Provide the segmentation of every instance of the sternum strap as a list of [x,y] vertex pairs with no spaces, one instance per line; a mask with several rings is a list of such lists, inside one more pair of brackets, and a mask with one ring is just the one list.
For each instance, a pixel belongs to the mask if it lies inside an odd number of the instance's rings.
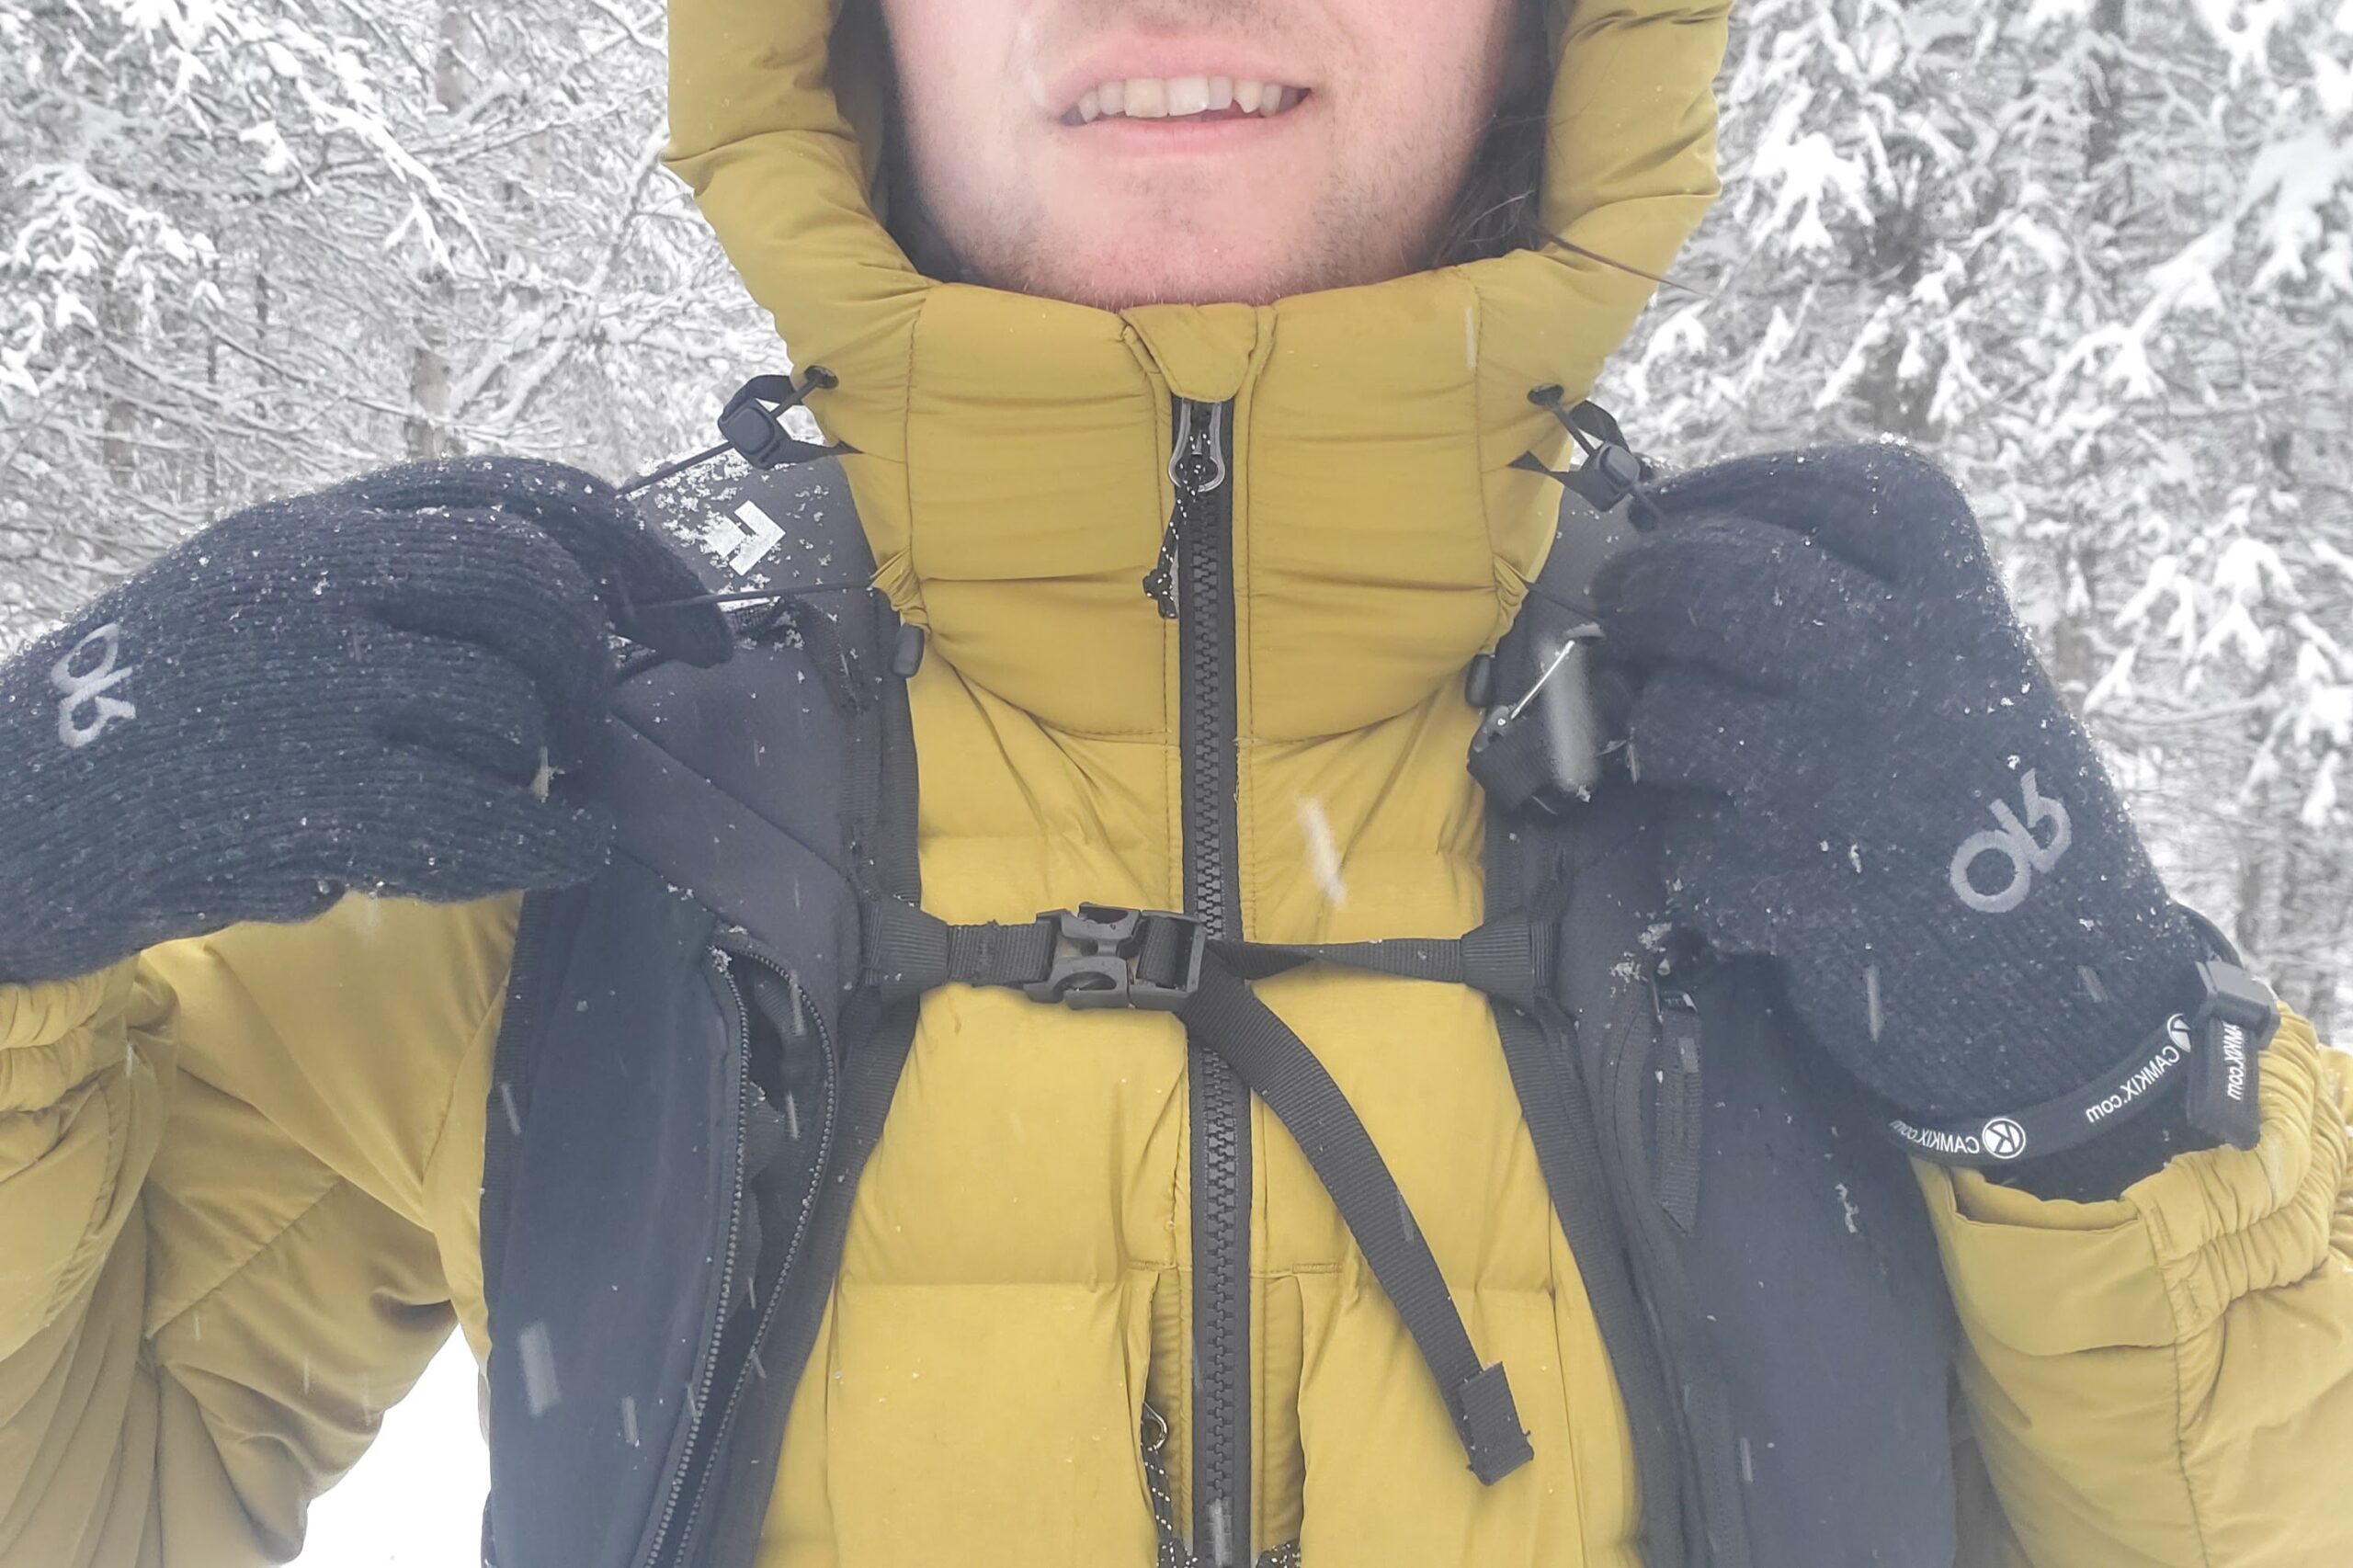
[[1364,943],[1277,945],[1208,938],[1196,917],[1095,904],[1043,914],[1029,924],[950,926],[905,900],[881,899],[867,908],[868,982],[887,1002],[909,999],[942,983],[1004,986],[1071,1007],[1146,1007],[1176,1013],[1198,1045],[1220,1058],[1273,1112],[1298,1142],[1438,1383],[1474,1475],[1491,1484],[1533,1459],[1502,1367],[1481,1363],[1425,1236],[1363,1123],[1313,1050],[1256,995],[1248,980],[1316,960],[1409,978],[1466,984],[1499,997],[1533,999],[1540,986],[1540,955],[1551,950],[1536,926],[1516,916],[1493,921],[1461,938],[1403,938]]

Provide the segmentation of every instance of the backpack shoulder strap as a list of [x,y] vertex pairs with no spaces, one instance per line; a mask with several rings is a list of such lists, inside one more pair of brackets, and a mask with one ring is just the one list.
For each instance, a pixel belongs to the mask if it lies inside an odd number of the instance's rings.
[[613,740],[598,765],[596,790],[616,817],[618,846],[769,945],[815,988],[846,998],[857,984],[859,960],[855,900],[811,897],[820,884],[847,891],[855,875],[856,813],[870,806],[874,792],[854,776],[880,744],[867,733],[883,722],[896,619],[870,584],[873,565],[840,460],[831,457],[763,472],[730,454],[641,493],[637,504],[714,594],[737,600],[738,648],[728,663],[702,671],[653,658],[636,663],[616,696]]
[[871,575],[872,561],[840,457],[829,456],[768,469],[755,468],[731,451],[639,489],[634,501],[713,592],[765,590],[801,592],[839,580],[863,581]]
[[[627,731],[620,790],[643,791],[644,810],[621,804],[620,840],[631,853],[685,871],[697,896],[795,963],[794,943],[830,957],[840,1085],[829,1149],[790,1275],[750,1333],[747,1360],[795,1371],[749,1380],[712,1442],[706,1472],[724,1480],[696,1560],[726,1566],[753,1562],[793,1396],[831,1295],[862,1169],[878,1142],[913,1042],[919,1000],[884,1001],[864,983],[862,905],[879,895],[918,903],[916,760],[905,685],[922,649],[870,585],[874,565],[839,458],[826,457],[762,472],[730,457],[715,472],[681,476],[642,505],[716,593],[775,596],[786,611],[718,670],[685,672],[679,687],[642,677],[620,706]],[[843,898],[824,901],[837,925],[810,931],[816,906],[798,875],[779,875],[777,856],[745,855],[731,830],[779,826],[796,840],[833,834],[824,867]],[[823,739],[800,731],[822,717]],[[699,811],[680,810],[688,795],[703,800]],[[790,682],[775,660],[790,660]]]
[[[872,562],[840,460],[806,453],[790,466],[757,470],[731,455],[675,468],[640,490],[635,502],[713,596],[739,602],[734,655],[709,670],[651,655],[624,662],[608,745],[588,776],[558,784],[592,791],[616,819],[615,863],[595,882],[526,898],[495,1064],[482,1207],[485,1291],[493,1312],[494,1499],[502,1557],[516,1568],[558,1560],[572,1537],[547,1528],[549,1498],[634,1494],[643,1471],[710,1477],[706,1507],[679,1511],[664,1559],[735,1568],[751,1562],[790,1402],[830,1291],[860,1169],[876,1143],[912,1040],[915,1006],[878,1009],[862,992],[861,891],[872,887],[915,899],[915,777],[898,621],[869,583]],[[739,995],[776,1023],[766,970],[785,976],[796,1040],[817,1039],[831,1056],[803,1235],[745,1241],[742,1301],[718,1303],[723,1335],[671,1333],[653,1299],[580,1283],[575,1256],[546,1245],[528,1213],[577,1211],[584,1162],[609,1167],[612,1148],[712,1157],[710,1127],[737,1126],[736,1209],[756,1217],[770,1198],[751,1196],[767,1162],[750,1158],[755,1106],[729,1113],[695,1062],[724,1046],[702,1032],[688,983],[711,943],[734,957]],[[661,1386],[708,1390],[698,1421],[642,1397],[625,1441],[549,1441],[530,1393],[531,1335],[549,1346],[590,1338],[570,1302],[586,1295],[615,1321],[588,1323],[618,1376],[678,1371]],[[608,980],[617,976],[666,1002],[615,1036]],[[682,1150],[648,1151],[646,1109],[675,1102],[692,1128]],[[644,1222],[647,1183],[609,1193],[599,1223]],[[686,1231],[730,1210],[694,1187],[676,1219]],[[593,1058],[605,1079],[641,1085],[636,1094],[579,1093],[581,1062]],[[602,1026],[601,1054],[582,1055],[589,1027]],[[683,1273],[655,1295],[693,1298]],[[563,1085],[537,1104],[530,1085]],[[779,1213],[801,1212],[796,1187]],[[800,1028],[801,997],[818,1028]],[[664,943],[665,920],[687,934]]]
[[[1497,1006],[1506,1055],[1538,1148],[1549,1186],[1577,1256],[1624,1262],[1586,1266],[1586,1283],[1628,1405],[1643,1497],[1645,1561],[1728,1567],[1827,1560],[1949,1564],[1953,1494],[1944,1400],[1950,1347],[1949,1309],[1916,1189],[1900,1158],[1860,1135],[1849,1091],[1813,1068],[1805,1042],[1784,1018],[1768,966],[1748,958],[1717,961],[1669,922],[1657,806],[1620,763],[1629,690],[1605,656],[1589,590],[1598,566],[1640,534],[1641,493],[1595,483],[1568,484],[1553,545],[1519,618],[1472,686],[1486,714],[1470,767],[1488,790],[1488,915],[1521,908],[1552,924],[1554,960],[1544,996],[1520,1019]],[[1837,1394],[1848,1366],[1881,1394],[1859,1406]],[[1627,454],[1611,431],[1572,481]]]

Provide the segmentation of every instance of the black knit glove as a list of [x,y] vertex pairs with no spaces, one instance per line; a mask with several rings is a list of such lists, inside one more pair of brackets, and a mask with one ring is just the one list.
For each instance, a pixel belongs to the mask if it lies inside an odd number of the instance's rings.
[[[2014,617],[1972,514],[1950,479],[1906,449],[1881,444],[1738,460],[1671,479],[1647,491],[1659,523],[1600,570],[1594,589],[1608,648],[1643,677],[1628,726],[1636,778],[1671,791],[1664,842],[1674,912],[1722,952],[1771,955],[1802,1021],[1826,1052],[1904,1115],[1949,1122],[2020,1109],[2086,1088],[2193,998],[2198,939],[2162,886],[2086,733],[2065,708]],[[2119,1187],[2200,1139],[2155,1096],[2033,1187],[2058,1194]]]
[[0,977],[16,983],[85,973],[149,945],[244,921],[312,918],[350,888],[446,902],[584,881],[604,861],[609,825],[594,808],[548,801],[546,773],[585,766],[602,729],[612,668],[607,622],[695,664],[715,664],[730,652],[724,619],[709,605],[635,616],[629,607],[699,595],[701,586],[608,485],[568,467],[523,460],[472,460],[400,468],[229,517],[175,548],[0,667]]

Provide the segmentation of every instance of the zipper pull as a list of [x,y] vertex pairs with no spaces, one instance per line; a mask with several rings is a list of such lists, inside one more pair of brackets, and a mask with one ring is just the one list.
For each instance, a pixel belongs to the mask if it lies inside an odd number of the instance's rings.
[[1648,977],[1659,1029],[1652,1131],[1652,1174],[1657,1201],[1677,1232],[1688,1236],[1695,1226],[1699,1198],[1703,1128],[1701,1017],[1689,988],[1708,965],[1705,949],[1689,949],[1679,964],[1672,951],[1661,957]]
[[[1146,593],[1155,601],[1164,619],[1175,619],[1178,614],[1175,573],[1188,517],[1196,514],[1199,499],[1223,487],[1228,478],[1222,427],[1222,404],[1200,404],[1181,398],[1176,403],[1176,425],[1168,472],[1176,500],[1165,533],[1155,565],[1142,581]],[[1206,427],[1197,426],[1195,409],[1207,410]]]
[[[1223,444],[1223,404],[1198,404],[1189,400],[1179,400],[1176,432],[1169,472],[1172,483],[1181,492],[1198,498],[1223,487],[1228,476]],[[1194,409],[1202,408],[1208,415],[1206,429],[1195,428]]]

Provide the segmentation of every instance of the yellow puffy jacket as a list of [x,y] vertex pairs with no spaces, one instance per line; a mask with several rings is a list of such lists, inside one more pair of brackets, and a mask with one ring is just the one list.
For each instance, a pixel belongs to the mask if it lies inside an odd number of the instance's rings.
[[[1553,494],[1509,460],[1560,438],[1524,394],[1540,382],[1583,390],[1644,300],[1640,271],[1663,270],[1713,195],[1711,99],[1724,6],[1631,0],[1563,2],[1545,217],[1574,244],[1278,304],[1098,312],[919,278],[871,210],[879,104],[872,32],[824,0],[675,0],[672,153],[757,297],[842,384],[814,406],[839,438],[889,597],[931,641],[910,696],[924,779],[919,850],[926,905],[951,920],[1017,919],[1087,899],[1176,908],[1186,891],[1177,631],[1139,590],[1168,517],[1171,400],[1233,401],[1234,909],[1251,937],[1290,942],[1461,931],[1481,918],[1481,801],[1461,763],[1473,723],[1460,672],[1506,627],[1551,534]],[[352,1464],[453,1321],[487,1354],[477,1208],[490,1074],[518,903],[511,897],[451,906],[354,898],[302,926],[243,926],[162,947],[73,982],[0,988],[0,1565],[37,1568],[281,1561],[299,1549],[306,1502]],[[763,1563],[1150,1562],[1133,1433],[1140,1401],[1175,1409],[1171,1479],[1185,1486],[1193,1217],[1186,1051],[1167,1019],[1090,1017],[954,986],[930,995],[889,1123],[859,1190],[839,1284],[792,1412],[763,1545]],[[2323,1564],[2353,1561],[2353,1515],[2336,1478],[2353,1448],[2353,1244],[2344,1062],[2290,1015],[2268,1059],[2259,1147],[2186,1155],[2109,1203],[2046,1202],[1966,1174],[1919,1170],[1964,1334],[1965,1551],[1972,1563]],[[1253,1544],[1300,1541],[1308,1562],[1631,1564],[1637,1506],[1624,1412],[1482,1004],[1463,990],[1316,969],[1265,982],[1263,994],[1325,1058],[1421,1220],[1482,1351],[1508,1363],[1538,1464],[1495,1489],[1471,1478],[1411,1346],[1297,1147],[1260,1107],[1248,1116]]]

